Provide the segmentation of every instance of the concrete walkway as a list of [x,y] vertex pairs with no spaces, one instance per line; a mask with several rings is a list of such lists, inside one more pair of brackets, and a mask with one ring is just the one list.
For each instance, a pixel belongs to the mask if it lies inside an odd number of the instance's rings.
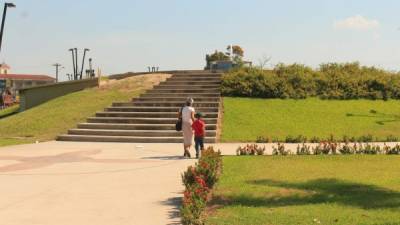
[[189,165],[194,164],[196,160],[184,160],[180,159],[182,145],[172,144],[149,144],[145,145],[133,144],[54,142],[37,144],[16,146],[0,148],[0,192],[2,196],[0,200],[0,212],[1,224],[14,225],[69,225],[73,224],[80,225],[130,225],[134,224],[143,225],[179,224],[179,206],[183,188],[180,175]]
[[[189,165],[193,165],[197,160],[181,159],[182,144],[146,144],[57,142],[53,141],[45,143],[5,147],[0,149],[0,192],[2,196],[0,200],[0,224],[13,225],[69,225],[73,224],[80,225],[151,225],[180,224],[179,207],[183,189],[180,175]],[[224,155],[235,155],[237,147],[245,144],[215,144],[215,149],[220,149]],[[272,144],[259,144],[267,147],[266,155],[272,153]],[[295,151],[297,144],[287,144],[287,148]]]

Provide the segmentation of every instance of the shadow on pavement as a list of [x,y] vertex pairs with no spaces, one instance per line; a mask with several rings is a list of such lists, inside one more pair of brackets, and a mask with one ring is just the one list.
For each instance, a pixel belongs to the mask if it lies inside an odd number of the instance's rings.
[[173,197],[175,198],[170,198],[165,201],[162,201],[161,204],[163,205],[170,206],[174,207],[172,209],[168,211],[168,217],[170,221],[173,221],[167,224],[170,225],[179,225],[181,224],[180,219],[180,207],[182,203],[182,198],[178,197]]

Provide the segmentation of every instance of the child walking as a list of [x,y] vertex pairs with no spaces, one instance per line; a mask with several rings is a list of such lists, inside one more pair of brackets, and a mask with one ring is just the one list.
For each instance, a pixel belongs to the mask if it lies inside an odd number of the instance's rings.
[[200,113],[196,113],[195,116],[196,120],[194,121],[192,125],[192,129],[194,130],[194,134],[195,138],[194,137],[195,142],[196,158],[199,158],[200,152],[200,151],[204,150],[204,146],[205,128],[205,123],[202,119],[203,115]]

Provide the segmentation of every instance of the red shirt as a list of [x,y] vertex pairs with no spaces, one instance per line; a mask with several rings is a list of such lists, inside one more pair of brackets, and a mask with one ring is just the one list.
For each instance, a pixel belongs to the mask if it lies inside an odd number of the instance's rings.
[[194,121],[192,125],[192,129],[194,130],[195,137],[204,137],[205,135],[205,124],[203,120],[198,119]]

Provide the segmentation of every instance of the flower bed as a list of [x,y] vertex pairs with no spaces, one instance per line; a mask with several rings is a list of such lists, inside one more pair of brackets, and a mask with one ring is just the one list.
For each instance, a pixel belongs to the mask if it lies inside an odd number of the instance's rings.
[[198,225],[203,224],[203,214],[205,210],[207,201],[209,200],[211,191],[220,176],[222,169],[222,165],[221,152],[213,150],[212,146],[203,151],[198,163],[194,166],[190,166],[182,175],[182,180],[185,187],[183,202],[180,212],[181,212],[181,216],[182,224],[187,225]]
[[[307,144],[305,143],[297,145],[296,151],[291,151],[286,148],[285,144],[277,143],[276,146],[272,146],[272,155],[284,155],[282,156],[291,155],[333,155],[340,154],[345,155],[354,154],[375,155],[379,154],[394,155],[400,155],[400,145],[398,144],[394,146],[389,146],[385,143],[382,145],[370,143],[345,143],[331,142],[322,142],[318,144]],[[237,149],[237,155],[264,155],[266,148],[254,144],[250,145],[247,145],[243,147],[239,146]]]

